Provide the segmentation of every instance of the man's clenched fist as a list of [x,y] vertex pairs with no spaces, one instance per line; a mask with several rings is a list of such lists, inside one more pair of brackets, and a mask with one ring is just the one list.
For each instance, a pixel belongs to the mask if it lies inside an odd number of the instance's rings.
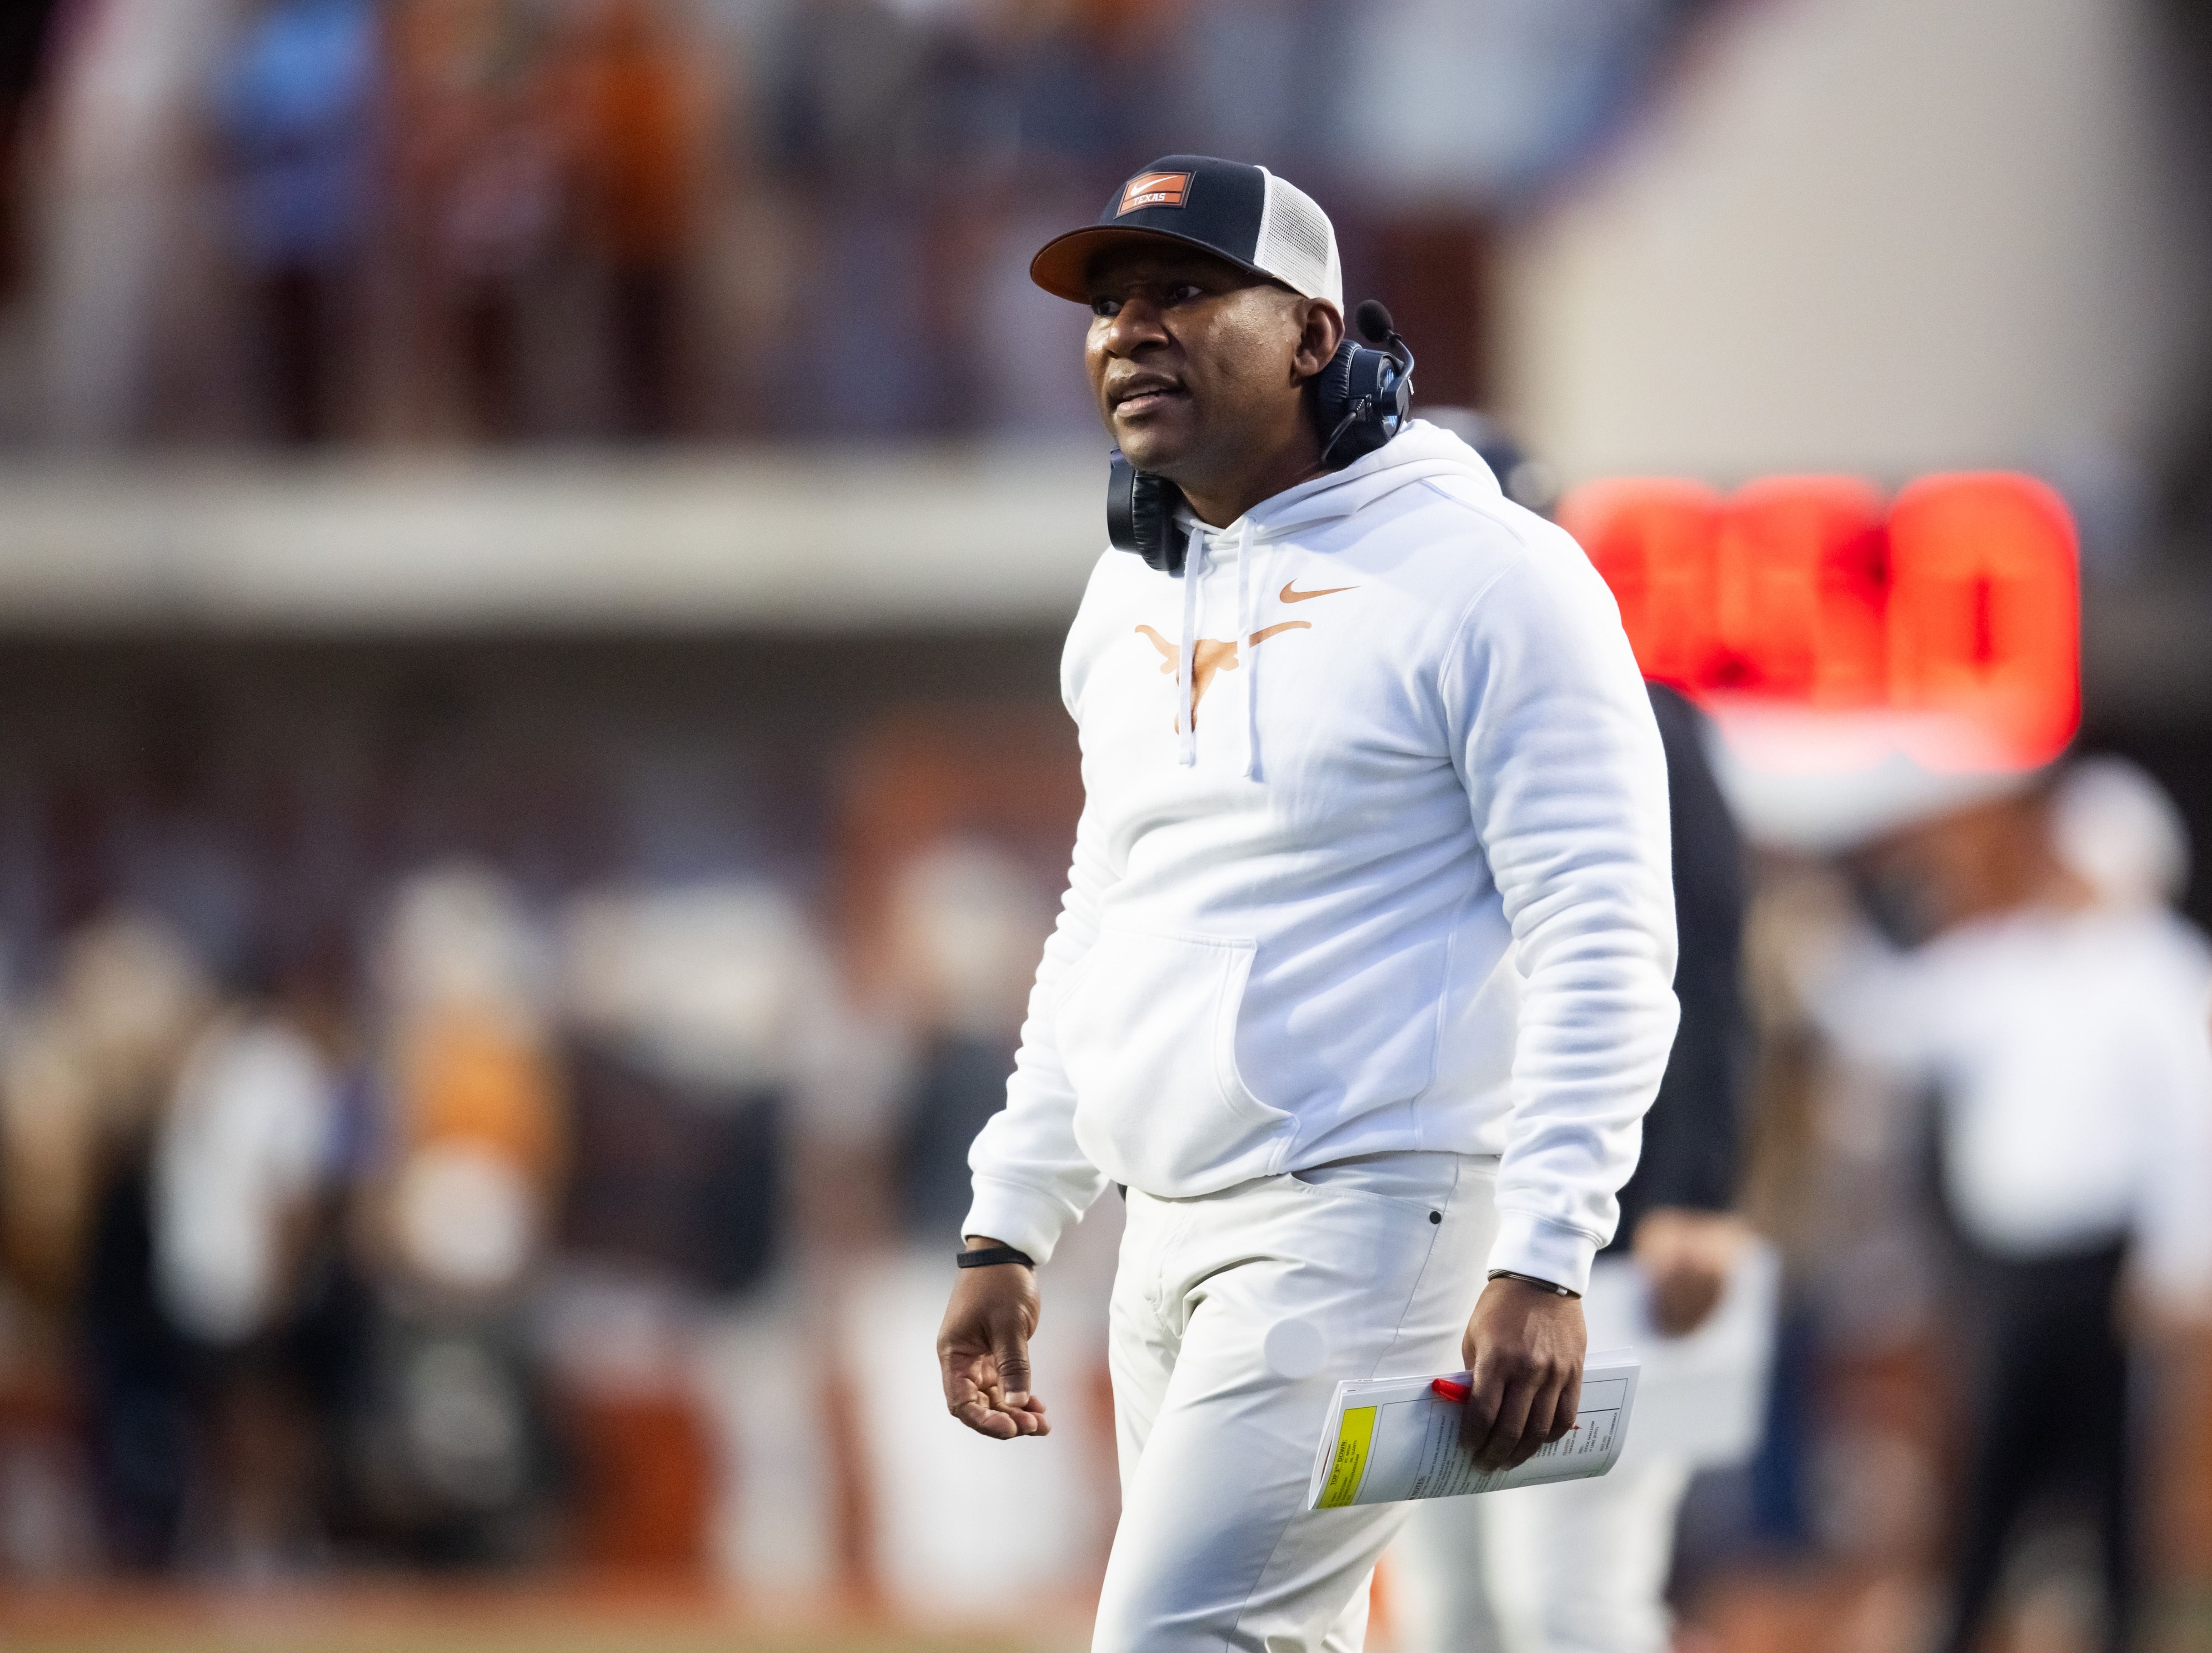
[[1463,1338],[1462,1356],[1473,1376],[1462,1426],[1463,1438],[1480,1466],[1494,1471],[1518,1465],[1574,1427],[1587,1340],[1581,1302],[1507,1277],[1491,1280],[1480,1298]]

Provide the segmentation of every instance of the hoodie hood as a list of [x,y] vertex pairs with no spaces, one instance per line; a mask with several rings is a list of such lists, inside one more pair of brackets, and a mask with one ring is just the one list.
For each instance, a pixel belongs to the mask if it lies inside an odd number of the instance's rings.
[[1490,494],[1503,495],[1493,472],[1476,451],[1457,435],[1425,421],[1415,420],[1387,444],[1342,469],[1310,480],[1261,502],[1247,514],[1255,534],[1268,538],[1345,517],[1401,489],[1432,477],[1449,475],[1472,480]]

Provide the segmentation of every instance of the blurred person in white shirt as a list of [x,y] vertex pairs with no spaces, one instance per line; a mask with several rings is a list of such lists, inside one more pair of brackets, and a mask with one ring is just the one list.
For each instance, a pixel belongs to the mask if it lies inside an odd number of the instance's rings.
[[307,1385],[289,1340],[332,1162],[338,1117],[336,1079],[320,1051],[296,1025],[270,1006],[240,1000],[216,1018],[189,1049],[154,1143],[150,1183],[154,1274],[161,1306],[196,1357],[201,1418],[213,1480],[211,1552],[221,1565],[252,1571],[307,1559],[316,1541],[311,1502],[318,1455]]
[[1899,952],[1863,933],[1828,960],[1808,1000],[1841,1053],[1934,1097],[1940,1198],[1968,1261],[1986,1338],[1972,1394],[1974,1443],[1946,1648],[1967,1653],[1986,1626],[2021,1519],[2053,1480],[2072,1472],[2091,1497],[2098,1524],[2106,1597],[2105,1646],[2125,1647],[2136,1606],[2128,1408],[2130,1358],[2121,1322],[2123,1291],[2155,1317],[2201,1317],[2212,1285],[2212,1047],[2205,1021],[2212,961],[2203,938],[2166,909],[2186,872],[2185,849],[2172,809],[2140,772],[2104,759],[1893,832],[1856,858],[1862,884],[1890,927],[1921,945]]
[[326,1168],[336,1115],[332,1079],[319,1054],[302,1034],[278,1017],[238,1006],[224,1015],[196,1042],[185,1062],[157,1142],[154,1182],[156,1269],[164,1304],[179,1325],[202,1342],[224,1346],[243,1344],[280,1316],[291,1237]]

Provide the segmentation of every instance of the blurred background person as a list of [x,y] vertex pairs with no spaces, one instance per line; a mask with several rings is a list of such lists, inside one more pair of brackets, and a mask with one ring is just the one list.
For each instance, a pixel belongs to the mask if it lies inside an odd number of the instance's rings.
[[677,32],[671,11],[645,0],[599,0],[583,15],[556,72],[574,186],[574,210],[584,243],[602,262],[615,435],[633,440],[666,437],[676,429],[688,326],[686,270],[696,242],[705,166],[706,107],[699,60]]
[[336,1077],[307,1033],[265,994],[233,994],[185,1051],[153,1144],[149,1212],[157,1298],[186,1348],[196,1425],[193,1453],[208,1487],[198,1547],[209,1565],[250,1577],[296,1569],[322,1560],[322,1464],[313,1412],[319,1374],[300,1340],[330,1208],[326,1196],[336,1166],[340,1121]]
[[[586,1561],[681,1577],[719,1576],[753,1589],[788,1592],[824,1588],[839,1572],[834,1441],[818,1424],[833,1330],[823,1271],[804,1225],[802,1160],[826,1113],[852,1103],[828,1091],[854,1079],[849,1046],[868,1037],[849,1024],[833,963],[807,913],[782,887],[757,874],[622,883],[580,892],[561,919],[562,982],[571,1028],[573,1168],[559,1237],[565,1259],[549,1299],[551,1348],[580,1454],[576,1553]],[[842,1201],[859,1191],[849,1184],[816,1195]]]
[[379,16],[370,0],[267,0],[234,41],[221,70],[215,111],[231,180],[234,244],[248,285],[273,433],[278,441],[300,446],[327,440],[336,428],[336,377],[358,329],[348,310],[349,277],[374,223],[383,65]]
[[[894,870],[882,923],[884,1002],[904,1048],[883,1126],[892,1216],[888,1245],[857,1269],[845,1338],[854,1370],[867,1386],[860,1426],[876,1500],[875,1563],[888,1595],[917,1611],[943,1613],[994,1588],[1053,1595],[1086,1582],[1109,1530],[1111,1431],[1101,1401],[1107,1388],[1103,1322],[1118,1233],[1118,1208],[1087,1219],[1047,1267],[1049,1285],[1068,1294],[1064,1310],[1039,1332],[1041,1346],[1071,1375],[1053,1439],[1018,1457],[960,1431],[934,1428],[945,1410],[941,1382],[929,1354],[943,1305],[945,1248],[957,1238],[971,1196],[967,1152],[976,1131],[1003,1107],[1037,955],[1054,919],[1050,890],[1002,835],[969,831],[919,842]],[[967,1535],[1016,1507],[1024,1512],[1017,1531],[981,1551]]]
[[524,0],[400,0],[386,13],[393,56],[394,184],[406,275],[402,323],[420,354],[400,393],[410,404],[408,423],[477,441],[507,441],[533,435],[534,364],[527,302],[542,283],[562,229],[562,113],[549,75],[556,18]]
[[428,1563],[512,1562],[541,1553],[550,1540],[546,1504],[556,1473],[544,1392],[527,1334],[528,1289],[544,1263],[568,1163],[564,1113],[546,1026],[547,967],[541,942],[503,879],[481,868],[459,864],[420,872],[396,890],[376,958],[380,1103],[374,1178],[362,1209],[363,1261],[372,1282],[343,1455],[364,1516],[408,1554]]
[[2141,773],[2107,763],[2035,781],[1889,833],[1855,858],[1870,911],[1905,952],[1867,933],[1829,964],[1806,997],[1842,1050],[1930,1097],[1936,1194],[1962,1259],[1960,1305],[1978,1330],[1977,1359],[1960,1392],[1973,1439],[1944,1646],[1956,1653],[1979,1646],[2023,1522],[2055,1489],[2086,1504],[2094,1523],[2102,1579],[2101,1645],[2129,1647],[2139,1620],[2138,1437],[2130,1426],[2136,1391],[2123,1287],[2154,1317],[2201,1322],[2212,1302],[2212,1053],[2206,1035],[2212,952],[2164,909],[2184,868],[2162,800]]
[[965,1214],[969,1196],[967,1150],[981,1125],[1005,1105],[1005,1085],[1018,1037],[1037,941],[1050,922],[1050,909],[1034,878],[1011,855],[986,842],[970,839],[928,846],[904,866],[894,890],[890,944],[902,1015],[916,1044],[896,1121],[892,1161],[902,1233],[934,1256]]
[[175,1562],[183,1540],[196,1447],[189,1352],[162,1304],[150,1200],[157,1143],[176,1065],[206,1022],[216,999],[206,969],[173,929],[141,915],[110,914],[70,936],[51,987],[15,1033],[4,1094],[6,1210],[10,1273],[35,1307],[57,1319],[76,1355],[91,1486],[107,1559],[125,1569],[155,1569]]
[[171,337],[180,311],[208,298],[210,288],[190,279],[203,252],[191,207],[204,163],[204,97],[235,21],[232,0],[89,0],[58,8],[42,45],[48,66],[46,158],[33,294],[42,346],[36,410],[27,423],[59,448],[100,451],[126,447],[156,430],[165,377],[177,365]]

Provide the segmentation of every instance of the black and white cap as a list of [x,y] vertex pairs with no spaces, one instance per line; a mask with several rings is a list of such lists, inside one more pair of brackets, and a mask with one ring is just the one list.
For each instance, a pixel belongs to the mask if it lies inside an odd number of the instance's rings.
[[1310,197],[1261,167],[1185,154],[1163,157],[1127,179],[1093,225],[1057,236],[1037,252],[1030,265],[1032,279],[1047,291],[1077,302],[1087,302],[1086,275],[1092,260],[1109,246],[1131,241],[1167,241],[1200,248],[1282,283],[1302,295],[1343,307],[1340,261],[1331,222]]

